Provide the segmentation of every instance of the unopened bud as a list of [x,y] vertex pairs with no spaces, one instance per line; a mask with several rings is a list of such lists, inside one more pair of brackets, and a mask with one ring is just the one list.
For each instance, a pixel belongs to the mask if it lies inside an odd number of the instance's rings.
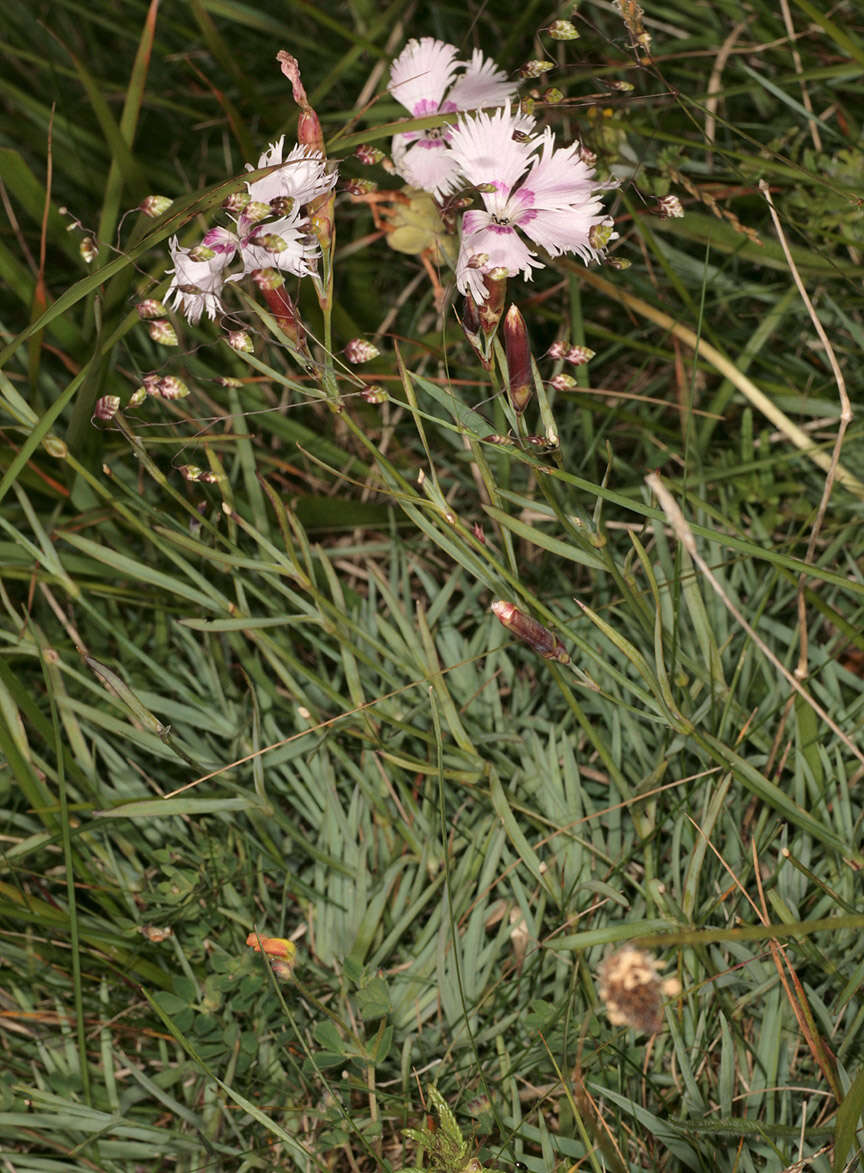
[[42,445],[47,453],[54,458],[59,459],[65,459],[68,454],[68,448],[65,442],[59,437],[52,433],[43,438]]
[[551,38],[558,40],[573,40],[579,38],[580,34],[572,22],[562,19],[554,21],[547,30]]
[[555,64],[549,61],[533,60],[524,64],[519,71],[519,75],[523,78],[528,79],[539,77],[555,68]]
[[113,419],[120,407],[120,400],[119,396],[111,395],[107,395],[99,398],[96,402],[93,412],[92,419],[102,422],[108,422]]
[[490,339],[494,335],[503,312],[503,307],[505,299],[508,273],[506,268],[497,267],[485,276],[485,283],[487,291],[487,297],[477,309],[482,332],[486,339]]
[[569,349],[565,357],[568,362],[576,366],[581,366],[586,364],[595,356],[595,352],[591,349],[583,346],[574,346]]
[[381,352],[373,343],[361,338],[356,338],[349,341],[345,347],[344,352],[346,360],[353,365],[365,363],[379,357]]
[[226,338],[227,344],[233,349],[238,352],[252,353],[254,350],[254,345],[250,334],[245,330],[228,331]]
[[511,305],[504,319],[503,330],[509,380],[509,398],[515,412],[519,416],[524,412],[533,395],[533,386],[530,345],[524,317],[515,305]]
[[187,397],[190,393],[190,390],[185,382],[178,377],[169,375],[159,379],[157,385],[157,391],[160,396],[167,400],[173,400]]
[[570,658],[564,646],[556,636],[532,617],[521,611],[514,604],[501,600],[493,602],[490,609],[499,621],[519,639],[544,658],[562,663],[569,663]]
[[140,302],[136,306],[137,313],[142,320],[147,320],[161,317],[167,313],[166,307],[157,299],[148,298]]
[[384,152],[378,148],[367,144],[362,144],[355,149],[354,155],[363,165],[372,165],[380,163],[385,157]]
[[165,196],[157,195],[148,195],[138,206],[138,210],[150,218],[155,219],[162,215],[172,206],[173,200]]
[[82,259],[86,264],[91,264],[98,254],[98,246],[95,240],[92,236],[84,236],[79,243],[79,252]]
[[235,214],[243,213],[250,203],[252,199],[247,191],[237,191],[226,197],[221,206],[224,211],[230,214]]
[[664,219],[681,218],[685,215],[680,199],[675,194],[670,194],[659,199],[655,210],[657,215]]
[[561,373],[552,377],[549,381],[550,386],[559,391],[566,391],[571,390],[577,386],[577,382],[572,376],[565,373]]
[[370,385],[363,388],[361,394],[366,402],[375,405],[379,405],[387,401],[388,397],[386,390],[381,385]]
[[178,346],[178,340],[176,331],[169,321],[165,319],[159,319],[150,322],[148,329],[151,339],[158,344],[168,346]]
[[324,140],[319,118],[309,103],[301,80],[299,62],[285,50],[279,50],[276,58],[284,75],[291,83],[294,100],[301,109],[298,119],[297,138],[299,144],[309,147],[324,156]]

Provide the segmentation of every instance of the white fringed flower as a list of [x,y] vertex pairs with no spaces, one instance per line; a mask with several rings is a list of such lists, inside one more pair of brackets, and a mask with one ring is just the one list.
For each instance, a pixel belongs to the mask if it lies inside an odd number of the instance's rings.
[[605,214],[598,191],[608,186],[597,181],[593,170],[580,157],[578,143],[558,149],[551,129],[516,142],[513,132],[525,130],[525,117],[502,108],[491,115],[481,113],[461,119],[450,135],[448,150],[455,170],[449,184],[452,189],[464,183],[487,188],[480,193],[485,208],[465,212],[456,275],[458,288],[480,305],[488,295],[483,275],[498,270],[532,280],[532,269],[544,267],[521,234],[553,256],[571,252],[586,262],[600,258],[602,251],[592,230],[606,229],[605,240],[612,239],[611,221]]
[[[243,266],[242,270],[226,279],[233,282],[256,269],[273,268],[299,276],[314,275],[319,252],[317,241],[309,233],[304,209],[319,197],[331,191],[337,179],[336,171],[327,172],[324,157],[304,146],[295,146],[283,160],[284,135],[259,157],[258,168],[281,165],[271,173],[246,185],[250,199],[249,207],[236,218],[236,233],[222,227],[213,228],[204,236],[204,244],[230,261],[238,254]],[[261,213],[267,206],[271,207],[273,219]],[[247,171],[256,169],[247,164]]]
[[172,309],[180,308],[190,324],[198,324],[203,311],[212,319],[222,309],[220,298],[224,281],[223,270],[229,258],[214,251],[208,259],[194,259],[189,255],[192,251],[179,245],[178,238],[174,235],[168,244],[175,267],[167,272],[174,274],[166,294],[166,300],[173,294]]
[[[469,62],[459,61],[457,48],[430,37],[410,40],[392,64],[388,90],[413,116],[417,117],[497,106],[507,103],[516,91],[516,85],[508,81],[505,74],[479,50],[475,50]],[[411,131],[396,135],[392,143],[392,156],[395,169],[411,186],[439,195],[450,187],[455,174],[454,164],[446,146],[453,128],[442,126],[424,131]]]

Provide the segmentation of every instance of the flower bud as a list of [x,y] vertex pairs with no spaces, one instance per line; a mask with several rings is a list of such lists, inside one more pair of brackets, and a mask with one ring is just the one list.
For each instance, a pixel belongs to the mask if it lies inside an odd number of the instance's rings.
[[566,664],[570,658],[564,646],[556,636],[532,617],[521,611],[514,604],[501,600],[493,602],[490,609],[499,621],[519,639],[544,658]]
[[487,340],[491,339],[496,330],[502,314],[506,291],[508,273],[506,268],[497,268],[485,275],[485,283],[487,291],[487,299],[477,308],[481,331]]
[[572,22],[562,19],[554,21],[546,30],[551,37],[556,40],[573,40],[579,38],[580,34]]
[[361,364],[377,358],[381,352],[373,343],[361,338],[356,338],[349,341],[345,347],[344,352],[346,360],[353,365]]
[[[284,287],[284,279],[277,271],[270,269],[252,271],[252,277],[262,292],[269,309],[283,331],[297,350],[305,357],[309,357],[309,351],[305,336],[306,332],[294,303]],[[275,278],[279,279],[277,284]]]
[[65,442],[59,437],[52,433],[45,436],[42,442],[42,446],[49,455],[57,459],[65,459],[68,454],[68,448]]
[[519,416],[523,413],[531,399],[533,392],[533,384],[530,346],[524,317],[515,305],[511,305],[504,320],[503,331],[509,379],[509,397],[514,410]]
[[79,243],[79,253],[83,261],[87,264],[91,264],[98,254],[98,246],[95,240],[92,236],[84,236]]
[[156,386],[158,395],[167,400],[173,400],[187,397],[190,393],[190,390],[185,382],[178,377],[169,375],[159,379]]
[[298,143],[309,147],[324,156],[324,140],[319,119],[309,102],[301,80],[299,62],[285,50],[280,50],[277,54],[276,58],[280,65],[283,74],[291,83],[294,100],[300,108],[297,133]]
[[136,307],[139,317],[143,320],[147,320],[157,318],[163,316],[167,313],[166,307],[157,299],[148,298],[138,303]]
[[176,331],[169,321],[165,319],[159,319],[150,322],[148,329],[151,339],[158,344],[168,346],[178,346],[178,340]]
[[583,346],[574,346],[569,349],[565,357],[568,362],[576,366],[581,366],[586,364],[595,356],[595,352],[591,349]]
[[120,397],[113,395],[107,395],[99,398],[96,402],[93,412],[92,419],[102,422],[108,422],[113,419],[120,407]]
[[237,330],[227,332],[226,343],[233,349],[238,352],[252,353],[254,350],[254,345],[251,337],[246,330]]
[[159,195],[148,195],[138,206],[138,210],[148,217],[155,219],[162,215],[172,206],[173,200],[167,197]]

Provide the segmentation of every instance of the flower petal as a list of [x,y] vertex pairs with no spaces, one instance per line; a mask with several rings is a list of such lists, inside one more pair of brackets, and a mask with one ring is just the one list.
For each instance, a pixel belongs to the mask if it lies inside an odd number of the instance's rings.
[[448,101],[458,109],[463,111],[479,109],[483,107],[500,106],[508,102],[516,92],[517,86],[508,80],[505,73],[499,69],[494,61],[484,56],[481,50],[475,49],[465,71],[454,83],[448,94]]
[[410,40],[392,64],[390,80],[387,87],[392,96],[414,115],[419,103],[434,103],[434,110],[438,107],[446,90],[451,83],[458,67],[455,60],[459,50],[454,46],[430,37]]

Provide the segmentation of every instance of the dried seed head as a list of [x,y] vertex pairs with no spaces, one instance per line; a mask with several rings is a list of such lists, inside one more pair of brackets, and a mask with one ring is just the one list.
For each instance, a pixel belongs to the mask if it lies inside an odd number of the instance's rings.
[[245,211],[251,201],[249,193],[245,191],[240,191],[232,193],[226,197],[221,206],[224,211],[230,214],[239,214]]
[[156,386],[156,391],[158,395],[165,399],[170,400],[185,398],[190,394],[190,390],[185,382],[177,376],[169,375],[160,378]]
[[243,212],[244,219],[250,223],[256,223],[271,218],[274,213],[269,203],[262,201],[254,200],[250,200]]
[[176,331],[170,322],[166,319],[160,319],[149,322],[148,332],[151,338],[156,343],[167,346],[178,346],[178,340]]
[[98,246],[95,240],[92,236],[84,236],[79,243],[79,253],[86,264],[91,264],[98,254]]
[[574,346],[569,349],[565,356],[566,361],[576,366],[581,366],[586,364],[595,356],[595,352],[591,349],[583,346]]
[[362,144],[355,149],[354,155],[359,161],[365,165],[371,165],[378,164],[384,159],[385,155],[383,151],[368,144]]
[[92,419],[102,422],[108,422],[113,419],[120,407],[120,396],[107,395],[99,398],[96,402],[93,412]]
[[551,345],[548,350],[546,356],[557,360],[565,357],[566,353],[570,348],[569,342],[562,340],[558,340]]
[[577,386],[576,380],[571,376],[565,373],[561,373],[554,376],[549,380],[549,384],[555,389],[561,391],[571,390]]
[[138,206],[138,210],[150,218],[157,218],[166,212],[171,206],[173,202],[169,197],[158,195],[148,195]]
[[554,21],[547,30],[551,38],[558,40],[575,40],[581,35],[572,22],[562,19]]
[[364,388],[361,393],[365,401],[373,405],[379,405],[387,401],[388,396],[386,391],[381,385],[371,385]]
[[252,353],[254,350],[254,345],[250,334],[245,330],[227,331],[226,342],[231,348],[238,352]]
[[167,312],[166,307],[157,299],[149,298],[140,302],[136,305],[136,309],[139,316],[142,320],[148,320],[158,318],[164,316]]
[[680,200],[676,195],[670,194],[659,199],[655,210],[657,215],[664,219],[683,218],[684,214],[684,210]]
[[532,617],[521,611],[512,603],[496,599],[489,608],[499,621],[518,638],[544,658],[562,663],[569,663],[570,658],[564,646],[556,636]]
[[600,966],[598,992],[605,1005],[609,1021],[614,1025],[625,1025],[649,1034],[655,1034],[663,1027],[663,1013],[662,998],[680,992],[680,985],[676,978],[661,980],[658,975],[664,964],[649,954],[632,946],[627,946],[608,956]]
[[527,61],[520,69],[519,74],[520,77],[528,79],[539,77],[555,68],[555,63],[549,61],[535,60]]
[[346,360],[353,365],[365,363],[378,357],[381,352],[373,343],[361,338],[356,338],[349,341],[345,347],[344,352]]

